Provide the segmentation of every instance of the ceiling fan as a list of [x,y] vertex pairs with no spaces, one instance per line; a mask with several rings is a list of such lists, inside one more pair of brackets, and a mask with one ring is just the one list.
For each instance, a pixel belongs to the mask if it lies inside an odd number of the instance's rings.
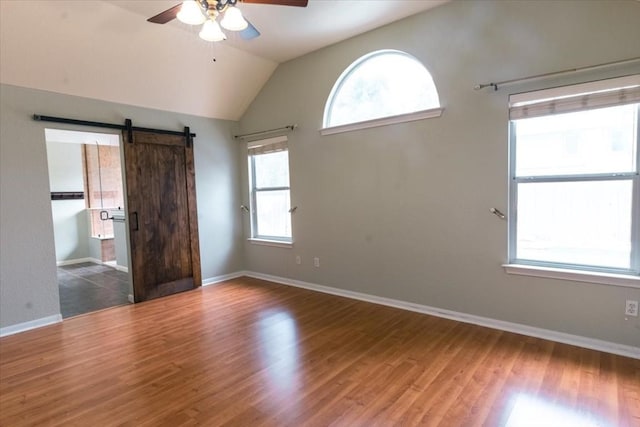
[[[306,7],[309,0],[187,0],[146,20],[150,23],[165,24],[176,18],[182,22],[191,25],[203,25],[199,35],[202,39],[213,42],[226,40],[226,36],[222,30],[237,31],[243,39],[248,40],[259,36],[260,32],[249,22],[243,17],[237,3],[276,5]],[[219,24],[215,18],[222,16]]]

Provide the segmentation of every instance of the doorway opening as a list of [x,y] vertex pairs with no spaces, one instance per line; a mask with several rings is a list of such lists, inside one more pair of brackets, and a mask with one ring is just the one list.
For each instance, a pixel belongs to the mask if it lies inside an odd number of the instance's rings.
[[126,304],[133,300],[131,276],[128,267],[130,263],[124,187],[120,135],[114,134],[84,132],[54,129],[45,129],[51,198],[51,205],[54,233],[60,302],[62,318],[66,318],[118,305]]

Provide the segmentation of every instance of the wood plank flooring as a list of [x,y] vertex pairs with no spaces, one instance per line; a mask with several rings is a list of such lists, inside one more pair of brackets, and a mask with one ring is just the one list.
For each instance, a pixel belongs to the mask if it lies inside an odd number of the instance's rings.
[[230,426],[477,426],[640,427],[640,360],[622,357],[391,308],[242,277],[232,281],[136,305],[124,306],[69,319],[62,323],[0,339],[0,426],[60,425],[69,426],[179,426],[183,425]]

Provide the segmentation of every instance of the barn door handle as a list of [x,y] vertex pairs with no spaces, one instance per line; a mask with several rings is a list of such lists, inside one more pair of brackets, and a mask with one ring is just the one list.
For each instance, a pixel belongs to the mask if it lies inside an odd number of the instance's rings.
[[139,231],[138,212],[136,211],[132,213],[132,217],[134,214],[135,218],[135,219],[133,231]]

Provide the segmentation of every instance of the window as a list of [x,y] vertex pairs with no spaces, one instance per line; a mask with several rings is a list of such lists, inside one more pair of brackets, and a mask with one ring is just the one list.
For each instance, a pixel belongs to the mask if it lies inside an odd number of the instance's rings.
[[[368,54],[354,62],[339,78],[333,88],[326,104],[323,125],[325,131],[329,128],[343,127],[350,124],[367,122],[367,125],[351,127],[347,130],[439,116],[441,112],[438,94],[431,75],[421,62],[409,54],[393,50],[384,50]],[[394,120],[380,121],[393,116]],[[332,132],[322,132],[327,134]]]
[[640,188],[638,146],[640,98],[640,75],[626,77],[510,96],[510,246],[509,251],[510,263],[559,268],[637,275],[639,270]]
[[292,241],[290,206],[289,168],[286,135],[248,143],[249,177],[251,200],[251,237],[255,239],[288,242]]

